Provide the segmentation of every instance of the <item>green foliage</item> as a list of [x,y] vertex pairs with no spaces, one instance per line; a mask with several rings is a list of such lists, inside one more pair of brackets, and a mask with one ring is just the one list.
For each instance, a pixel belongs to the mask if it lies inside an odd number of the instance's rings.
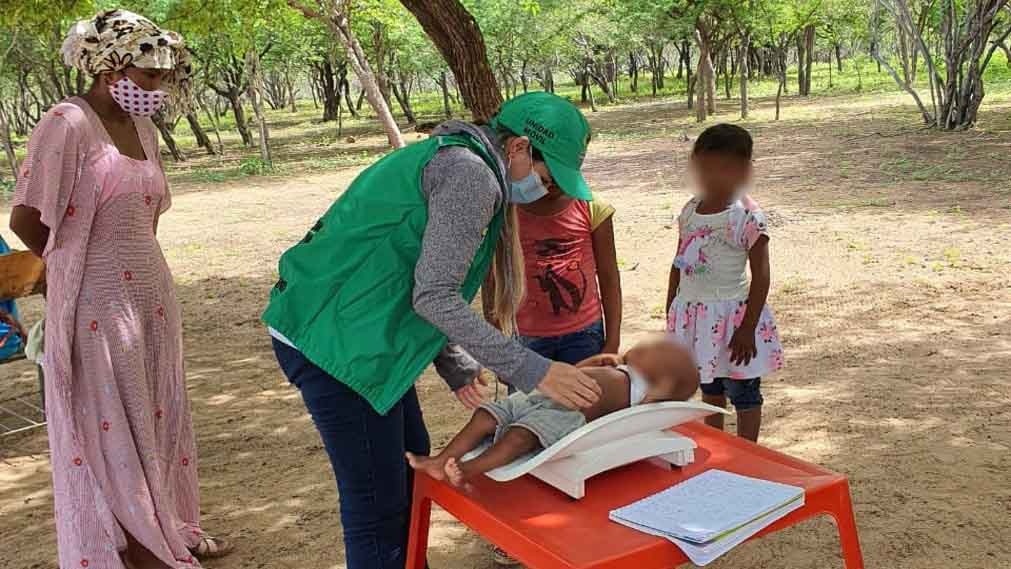
[[259,158],[246,158],[241,161],[239,165],[239,171],[246,176],[257,176],[266,174],[271,171],[271,166]]
[[[460,0],[480,25],[492,69],[507,96],[553,84],[557,93],[582,104],[584,70],[591,66],[618,90],[613,96],[617,104],[653,97],[649,58],[663,59],[663,81],[657,81],[656,98],[684,98],[689,87],[688,70],[694,75],[698,54],[694,31],[700,23],[710,29],[719,84],[719,100],[745,36],[750,40],[752,66],[782,55],[787,71],[788,96],[796,93],[796,39],[807,25],[816,29],[812,83],[813,96],[896,91],[893,81],[870,58],[872,0]],[[319,95],[321,70],[328,66],[337,77],[347,56],[323,20],[307,17],[280,0],[0,0],[0,112],[9,113],[17,107],[14,137],[17,155],[23,159],[25,137],[41,111],[77,89],[75,73],[65,73],[58,51],[69,25],[102,9],[121,7],[143,13],[165,27],[183,33],[198,62],[194,86],[207,105],[225,112],[216,118],[227,147],[235,143],[236,115],[210,88],[230,88],[240,99],[249,120],[245,58],[251,49],[260,54],[265,77],[274,82],[287,81],[300,99],[293,114],[288,107],[268,112],[268,123],[308,125],[321,117],[322,109],[313,103],[313,94]],[[412,15],[396,0],[339,0],[374,69],[386,83],[393,111],[402,114],[390,88],[406,92],[419,122],[434,122],[444,116],[440,77],[448,74],[450,105],[456,116],[466,116],[445,61]],[[188,174],[207,183],[266,173],[265,164],[247,157],[252,149],[246,146],[228,167],[195,168]],[[985,75],[987,97],[1011,92],[1011,63],[999,49]],[[909,0],[932,37],[941,25],[944,2]],[[749,87],[751,98],[775,97],[779,78],[768,68],[756,70]],[[368,159],[344,154],[336,158],[314,156],[305,160],[315,168],[334,168]],[[321,145],[338,146],[345,140],[330,123],[312,126]],[[885,22],[881,29],[882,53],[895,60],[898,46],[893,23]],[[345,101],[342,113],[345,128],[365,129],[371,117],[368,105],[361,107],[362,119],[351,119]],[[599,80],[588,82],[598,104],[609,104]],[[693,52],[689,67],[676,74],[685,45]],[[1011,25],[1011,11],[1006,11],[996,28],[999,35]],[[318,9],[330,0],[298,0],[301,5]],[[212,124],[201,107],[198,118],[210,136]],[[630,90],[632,64],[637,67],[638,91]],[[347,73],[353,100],[359,88],[353,73]],[[189,128],[183,119],[176,129],[186,138]],[[637,134],[618,130],[606,136],[633,137]],[[730,92],[736,98],[739,79],[735,74]],[[926,75],[919,75],[916,87],[925,88]],[[719,103],[721,113],[736,104]],[[832,66],[837,53],[843,69]],[[955,174],[931,172],[942,177]]]

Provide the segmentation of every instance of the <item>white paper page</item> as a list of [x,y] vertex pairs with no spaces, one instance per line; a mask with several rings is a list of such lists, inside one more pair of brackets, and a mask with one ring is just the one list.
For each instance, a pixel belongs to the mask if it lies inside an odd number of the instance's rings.
[[775,510],[805,494],[802,488],[747,477],[719,470],[710,470],[659,493],[622,508],[612,511],[610,516],[613,520],[653,529],[652,534],[678,538],[700,544],[711,541]]
[[675,543],[696,566],[705,566],[747,540],[776,521],[804,505],[804,500],[802,495],[800,498],[760,518],[721,538],[704,545],[698,545],[690,542],[669,537],[670,541]]

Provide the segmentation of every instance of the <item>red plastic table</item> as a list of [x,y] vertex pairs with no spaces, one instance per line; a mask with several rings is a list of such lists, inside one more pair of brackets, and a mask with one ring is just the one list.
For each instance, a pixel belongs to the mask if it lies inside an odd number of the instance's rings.
[[425,569],[431,507],[433,502],[531,569],[670,569],[689,561],[672,542],[642,533],[608,520],[609,511],[640,499],[707,470],[716,468],[744,475],[804,487],[805,505],[762,531],[753,539],[791,526],[823,513],[832,517],[838,529],[846,569],[864,569],[846,477],[724,433],[696,422],[674,429],[696,441],[695,462],[684,468],[669,470],[649,462],[641,462],[601,474],[587,482],[586,497],[578,501],[529,476],[507,483],[498,483],[484,477],[474,480],[471,492],[464,492],[420,473],[415,479],[407,569]]

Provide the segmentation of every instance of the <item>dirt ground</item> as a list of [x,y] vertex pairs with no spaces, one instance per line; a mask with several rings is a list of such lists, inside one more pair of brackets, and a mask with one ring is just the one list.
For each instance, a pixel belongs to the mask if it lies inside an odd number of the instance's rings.
[[[772,218],[773,305],[787,349],[787,369],[767,382],[763,444],[849,475],[867,566],[897,569],[1004,568],[1011,566],[1011,331],[1011,99],[988,100],[978,131],[945,135],[920,129],[915,112],[898,95],[791,101],[781,122],[772,122],[770,103],[761,101],[748,125],[756,135],[758,180],[754,194]],[[344,568],[334,485],[321,445],[298,396],[276,368],[259,315],[282,250],[299,238],[357,171],[354,167],[325,173],[253,178],[204,187],[193,181],[176,185],[174,208],[161,222],[160,236],[175,275],[184,314],[188,377],[198,436],[205,527],[236,538],[237,552],[209,568]],[[671,218],[687,198],[685,167],[690,137],[699,132],[680,102],[611,108],[591,116],[598,135],[585,167],[594,190],[617,207],[616,230],[625,296],[624,345],[663,325],[664,288],[676,238]],[[45,433],[0,439],[0,568],[55,569],[52,499]],[[712,567],[819,569],[842,566],[832,523],[821,519],[739,548]],[[431,565],[435,568],[490,568],[489,550],[463,526],[437,512],[432,534]],[[418,383],[434,445],[443,445],[469,415],[430,372]],[[34,379],[27,364],[0,367],[0,400],[31,391]],[[40,316],[40,302],[25,303],[28,322]],[[728,103],[721,118],[735,117]],[[355,144],[380,144],[373,136]]]

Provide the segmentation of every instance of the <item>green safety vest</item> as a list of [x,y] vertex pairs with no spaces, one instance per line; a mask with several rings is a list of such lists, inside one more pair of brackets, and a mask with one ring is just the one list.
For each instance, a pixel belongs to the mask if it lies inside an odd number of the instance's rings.
[[[481,142],[468,134],[437,136],[391,153],[361,173],[346,191],[298,244],[286,251],[279,260],[280,279],[271,292],[263,321],[290,341],[311,362],[361,395],[382,415],[394,406],[448,342],[446,336],[413,310],[414,275],[428,218],[428,207],[421,185],[423,170],[439,149],[449,146],[464,146],[483,158],[504,187],[497,162]],[[494,255],[504,217],[504,208],[500,208],[493,218],[459,292],[470,303],[482,284]]]

